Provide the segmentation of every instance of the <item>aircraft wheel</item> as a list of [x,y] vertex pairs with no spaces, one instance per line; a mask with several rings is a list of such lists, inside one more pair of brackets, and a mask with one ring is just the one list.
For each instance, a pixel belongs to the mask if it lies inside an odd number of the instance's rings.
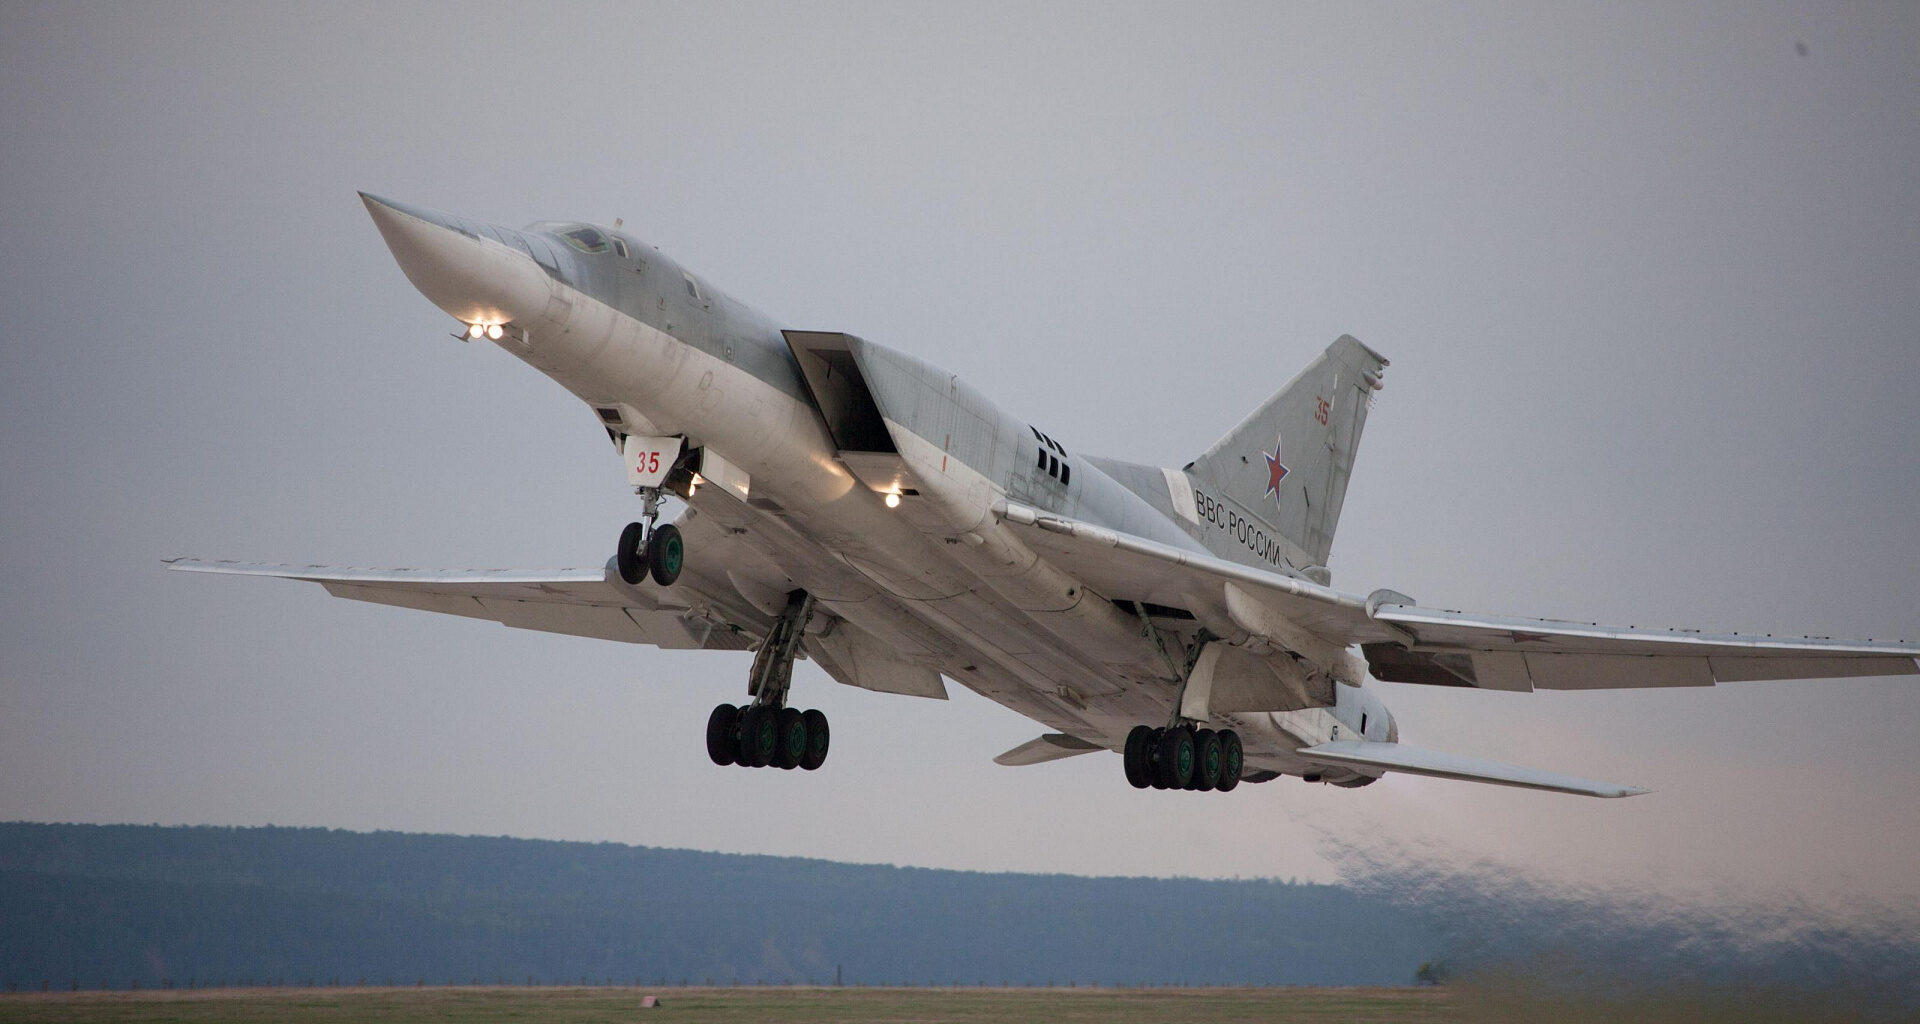
[[1223,770],[1223,757],[1222,744],[1217,734],[1211,729],[1200,729],[1195,732],[1195,765],[1193,789],[1200,791],[1209,791],[1216,788]]
[[638,585],[644,581],[648,572],[647,557],[645,551],[646,529],[641,522],[628,523],[621,533],[616,552],[617,569],[622,579],[630,585]]
[[799,762],[801,769],[812,771],[819,768],[827,757],[830,741],[830,733],[827,715],[817,710],[807,710],[802,714],[806,730],[806,752]]
[[782,769],[790,770],[798,766],[806,754],[808,737],[805,719],[799,709],[783,708],[776,713],[778,739],[771,764]]
[[1140,724],[1129,731],[1123,751],[1123,764],[1126,777],[1130,785],[1138,789],[1148,788],[1152,784],[1150,756],[1154,741],[1154,729]]
[[775,754],[778,746],[779,734],[777,717],[774,709],[764,706],[753,706],[745,709],[741,717],[739,765],[750,767],[766,767]]
[[1194,740],[1192,731],[1184,727],[1167,729],[1161,737],[1158,746],[1158,777],[1166,789],[1186,789],[1191,782],[1195,768],[1194,759]]
[[652,532],[647,542],[646,559],[653,578],[660,586],[671,586],[680,575],[684,562],[684,542],[677,527],[670,523],[657,526]]
[[1144,764],[1149,787],[1156,790],[1163,790],[1170,788],[1160,769],[1160,752],[1162,742],[1168,730],[1161,728],[1153,728],[1148,738],[1144,754]]
[[1232,730],[1223,730],[1217,734],[1222,748],[1221,769],[1216,785],[1217,791],[1226,792],[1232,790],[1240,783],[1244,764],[1244,753],[1242,743],[1236,732]]
[[740,752],[738,730],[741,713],[739,708],[729,703],[716,706],[710,716],[706,734],[707,750],[712,761],[717,765],[730,765],[738,761]]

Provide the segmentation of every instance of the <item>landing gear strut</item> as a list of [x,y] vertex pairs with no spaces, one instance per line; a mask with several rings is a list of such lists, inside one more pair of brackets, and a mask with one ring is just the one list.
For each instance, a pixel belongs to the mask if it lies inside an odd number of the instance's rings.
[[831,740],[827,716],[816,710],[800,711],[786,706],[793,663],[814,604],[813,595],[796,589],[757,653],[748,684],[753,701],[742,708],[722,703],[710,715],[706,736],[709,758],[716,764],[815,770],[825,761]]
[[1153,643],[1178,681],[1168,725],[1162,729],[1139,725],[1131,730],[1123,748],[1123,763],[1127,781],[1136,788],[1230,791],[1238,786],[1244,766],[1243,744],[1234,730],[1213,731],[1183,717],[1187,687],[1200,652],[1210,635],[1202,629],[1183,659],[1176,659],[1142,606],[1136,606],[1145,634]]
[[629,523],[622,532],[616,551],[617,568],[623,580],[630,585],[639,585],[650,575],[659,586],[671,586],[677,579],[684,565],[684,540],[674,524],[657,524],[661,494],[660,488],[642,488],[645,522]]

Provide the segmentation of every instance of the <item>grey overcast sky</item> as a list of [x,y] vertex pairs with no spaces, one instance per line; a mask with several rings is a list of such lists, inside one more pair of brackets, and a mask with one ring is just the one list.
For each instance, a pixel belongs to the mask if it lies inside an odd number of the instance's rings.
[[1380,684],[1413,743],[1654,787],[1652,796],[1607,802],[1397,776],[1359,792],[1281,781],[1209,799],[1131,791],[1110,754],[1014,770],[988,760],[1039,728],[958,688],[949,704],[850,690],[803,666],[798,698],[833,715],[836,753],[819,774],[723,771],[704,761],[706,710],[741,693],[748,655],[662,652],[338,601],[309,585],[167,574],[159,560],[178,555],[361,565],[598,566],[637,505],[591,412],[493,346],[463,344],[396,268],[353,193],[359,188],[499,222],[615,218],[736,295],[795,326],[854,332],[947,366],[1075,449],[1176,466],[1197,454],[1343,331],[1391,356],[1334,546],[1335,584],[1359,592],[1386,585],[1441,606],[1620,622],[1887,638],[1920,635],[1920,6],[1742,3],[1617,5],[388,5],[4,5],[0,18],[0,820],[318,825],[582,839],[974,869],[1335,879],[1348,867],[1340,840],[1521,874],[1663,890],[1776,892],[1828,907],[1885,899],[1919,907],[1920,685],[1900,680],[1743,684],[1680,692],[1475,693]]

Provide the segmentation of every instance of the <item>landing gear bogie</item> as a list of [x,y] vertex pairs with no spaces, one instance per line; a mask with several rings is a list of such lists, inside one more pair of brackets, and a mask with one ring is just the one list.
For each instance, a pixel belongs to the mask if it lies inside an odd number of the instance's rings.
[[819,711],[755,705],[743,707],[722,703],[710,714],[707,733],[707,747],[710,758],[716,765],[816,770],[824,763],[831,742],[827,716]]
[[1230,791],[1239,784],[1244,765],[1244,751],[1238,735],[1232,730],[1215,731],[1184,726],[1169,728],[1154,728],[1142,725],[1131,730],[1122,751],[1125,773],[1129,784],[1136,788]]

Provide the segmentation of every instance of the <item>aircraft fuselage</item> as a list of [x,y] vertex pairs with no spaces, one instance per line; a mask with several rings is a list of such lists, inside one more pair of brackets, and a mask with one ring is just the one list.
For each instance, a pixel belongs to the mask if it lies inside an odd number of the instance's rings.
[[[899,395],[886,424],[902,472],[890,480],[884,455],[867,466],[837,443],[787,332],[630,235],[576,224],[536,225],[518,232],[369,198],[367,204],[407,274],[426,296],[464,323],[502,326],[498,345],[551,378],[596,411],[611,435],[677,436],[746,473],[744,493],[708,482],[684,497],[690,507],[750,541],[772,570],[733,572],[735,587],[759,608],[795,587],[813,594],[822,613],[813,632],[850,622],[900,655],[1052,728],[1118,749],[1134,724],[1167,720],[1175,704],[1184,654],[1200,629],[1230,634],[1232,625],[1163,616],[1117,605],[1042,558],[1001,520],[1009,503],[1075,518],[1205,556],[1208,550],[1187,529],[1036,425],[1008,414],[957,378],[902,353],[861,341],[867,371]],[[1397,731],[1383,705],[1346,673],[1296,652],[1303,673],[1345,674],[1328,707],[1215,715],[1215,724],[1242,736],[1249,768],[1362,784],[1373,774],[1314,765],[1293,756],[1295,749],[1344,738],[1386,739]],[[1247,557],[1275,561],[1272,545]],[[1292,574],[1294,554],[1276,566]]]

